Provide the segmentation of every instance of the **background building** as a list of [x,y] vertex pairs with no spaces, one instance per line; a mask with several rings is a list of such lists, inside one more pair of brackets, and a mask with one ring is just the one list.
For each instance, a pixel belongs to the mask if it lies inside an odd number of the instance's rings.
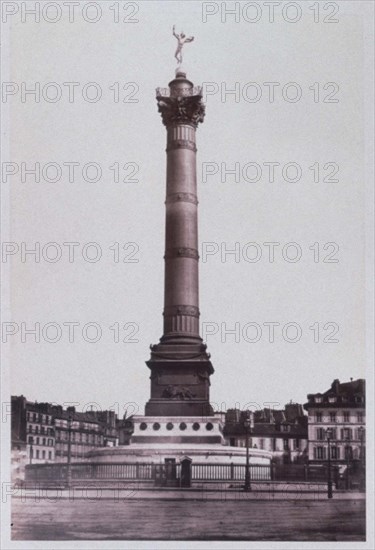
[[[252,448],[258,448],[272,452],[274,461],[285,463],[305,462],[307,458],[307,417],[304,413],[302,405],[299,404],[289,403],[281,410],[267,408],[254,412],[254,426],[249,435],[249,446]],[[244,421],[248,412],[235,409],[229,409],[226,414],[224,433],[229,445],[245,447],[246,443],[246,433]]]
[[12,447],[12,468],[14,472],[14,476],[23,479],[24,467],[26,463],[32,464],[67,461],[69,436],[71,445],[71,461],[78,461],[83,460],[87,452],[96,447],[111,446],[118,446],[119,438],[117,428],[117,417],[114,411],[97,411],[77,412],[74,407],[68,407],[65,411],[62,406],[45,403],[30,402],[23,396],[12,396],[11,403]]
[[26,399],[24,396],[16,397],[12,396],[11,401],[11,476],[13,484],[24,480],[25,466],[28,460],[26,442]]
[[27,401],[26,397],[22,396],[12,396],[11,401],[12,459],[17,460],[17,453],[26,453],[26,460],[30,463],[38,463],[53,462],[55,457],[55,436],[53,410],[51,405],[47,403],[35,403]]
[[30,463],[38,463],[53,462],[55,459],[55,439],[54,420],[51,405],[47,403],[34,403],[26,402],[26,408],[27,452]]
[[308,412],[308,437],[309,441],[308,456],[311,463],[321,464],[328,459],[328,443],[327,432],[330,438],[330,458],[338,464],[349,466],[356,462],[364,465],[366,444],[365,443],[365,379],[359,379],[344,383],[340,383],[336,378],[329,389],[323,393],[308,394],[308,402],[303,406]]

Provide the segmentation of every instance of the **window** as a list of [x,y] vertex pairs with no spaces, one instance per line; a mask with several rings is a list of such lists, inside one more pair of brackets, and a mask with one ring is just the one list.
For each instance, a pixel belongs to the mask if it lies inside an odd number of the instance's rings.
[[317,403],[321,403],[322,401],[322,397],[318,396],[315,397],[315,402]]
[[36,453],[36,458],[39,459],[39,451],[37,448]]
[[316,412],[316,422],[318,423],[322,422],[322,412]]
[[333,446],[331,446],[331,458],[334,460],[336,460],[340,458],[340,451],[339,447]]
[[43,443],[41,444],[46,445],[46,438],[43,438]]
[[321,446],[319,446],[314,448],[314,459],[321,460],[325,458],[325,448]]
[[284,451],[290,450],[289,449],[289,441],[288,439],[284,439],[283,441],[283,445]]
[[39,426],[35,426],[35,433],[39,433]]
[[351,440],[352,438],[352,430],[349,428],[343,428],[341,431],[341,439],[344,440]]
[[297,439],[294,439],[294,449],[297,450],[300,448],[300,441],[297,437]]
[[317,434],[317,440],[324,440],[325,438],[325,432],[324,428],[317,428],[316,432]]
[[277,438],[273,438],[272,441],[272,450],[275,451],[277,450],[276,439]]
[[335,421],[336,423],[336,412],[331,412],[330,415],[330,422],[334,423]]
[[332,440],[336,440],[337,438],[337,429],[335,428],[331,428],[331,438]]
[[32,433],[33,428],[31,424],[28,426],[28,432],[31,433]]
[[45,459],[45,450],[43,450],[42,453],[42,458]]
[[36,440],[36,444],[39,444],[39,439],[41,438],[37,437]]
[[363,414],[362,412],[358,412],[357,415],[357,421],[359,422],[363,422]]
[[33,442],[33,436],[29,436],[28,441],[31,445]]
[[260,439],[259,441],[259,445],[260,449],[264,449],[264,439]]
[[344,411],[343,414],[343,418],[344,422],[349,422],[350,420],[350,413],[348,411]]
[[365,438],[365,429],[361,428],[358,428],[356,431],[357,435],[357,439],[360,441],[364,442]]
[[52,458],[52,451],[48,451],[48,459],[51,460]]
[[345,460],[349,461],[353,459],[353,450],[351,446],[345,446]]

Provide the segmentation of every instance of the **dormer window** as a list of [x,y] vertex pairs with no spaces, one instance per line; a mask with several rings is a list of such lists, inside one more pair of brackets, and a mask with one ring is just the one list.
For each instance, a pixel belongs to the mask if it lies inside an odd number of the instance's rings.
[[316,396],[315,398],[315,402],[317,403],[321,403],[322,401],[322,397],[320,396]]
[[337,400],[338,399],[334,396],[330,396],[328,399],[329,403],[335,403]]

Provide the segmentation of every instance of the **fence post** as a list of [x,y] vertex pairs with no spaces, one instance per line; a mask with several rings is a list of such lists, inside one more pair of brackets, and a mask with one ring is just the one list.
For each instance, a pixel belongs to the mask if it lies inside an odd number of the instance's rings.
[[234,465],[232,461],[230,464],[230,479],[233,480],[234,478]]
[[308,465],[306,464],[304,464],[304,480],[307,481],[308,481]]
[[271,462],[271,480],[274,481],[275,481],[275,463],[273,462]]

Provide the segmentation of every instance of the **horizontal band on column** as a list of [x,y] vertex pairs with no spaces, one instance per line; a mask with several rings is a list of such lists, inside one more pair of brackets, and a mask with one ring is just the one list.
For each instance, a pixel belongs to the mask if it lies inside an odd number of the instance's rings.
[[188,149],[194,151],[192,152],[197,152],[197,148],[194,142],[186,140],[174,140],[170,142],[169,142],[166,149],[166,152],[177,149]]
[[191,193],[175,193],[167,195],[165,202],[165,204],[169,203],[180,202],[189,202],[196,205],[198,204],[198,201],[197,196]]
[[184,141],[189,141],[195,144],[195,128],[189,124],[188,125],[182,124],[177,124],[172,126],[169,126],[167,136],[167,144],[171,143],[173,141],[177,141],[179,140]]
[[163,315],[167,317],[178,315],[185,315],[195,317],[199,317],[200,313],[199,308],[195,306],[185,305],[179,305],[177,306],[168,306],[164,308]]
[[197,260],[199,259],[199,255],[197,250],[193,248],[181,247],[172,247],[174,248],[169,248],[165,250],[164,260],[165,259],[169,259],[183,257],[187,258],[191,258]]

